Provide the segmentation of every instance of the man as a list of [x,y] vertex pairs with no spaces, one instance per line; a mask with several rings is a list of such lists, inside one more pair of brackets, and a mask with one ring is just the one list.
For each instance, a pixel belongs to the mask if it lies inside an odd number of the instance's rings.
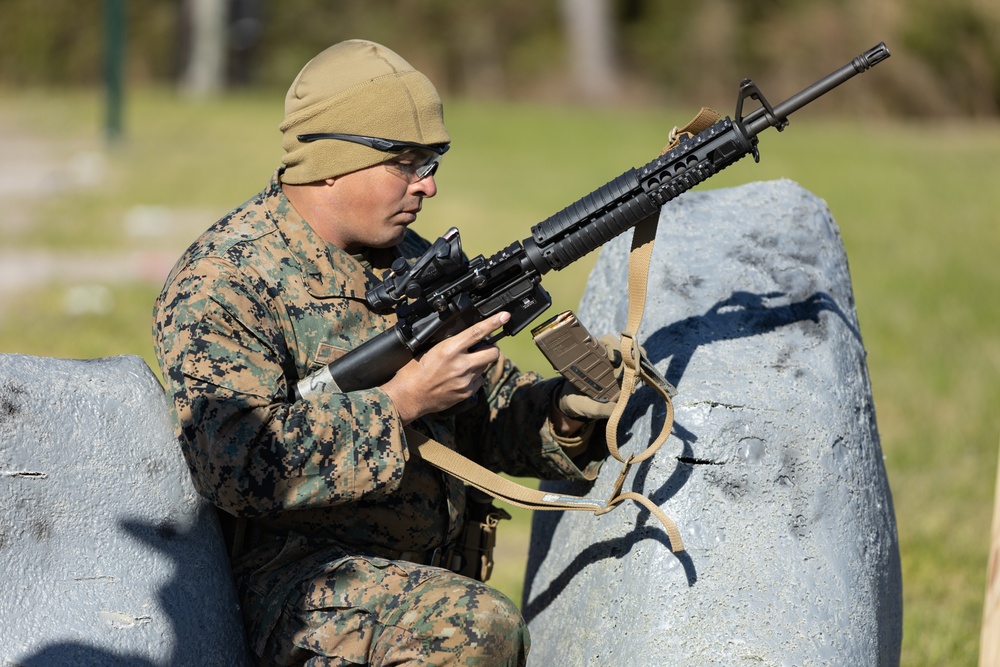
[[[564,382],[520,373],[493,347],[479,344],[509,317],[502,312],[440,343],[404,366],[384,385],[351,392],[320,392],[296,401],[296,382],[396,323],[394,316],[370,312],[363,296],[396,257],[417,257],[429,244],[407,228],[438,189],[433,176],[449,142],[438,95],[430,81],[388,48],[356,39],[329,47],[305,66],[287,92],[283,124],[284,162],[266,188],[208,229],[179,259],[154,307],[154,338],[177,433],[198,490],[235,522],[245,541],[233,564],[251,646],[263,665],[429,664],[468,665],[524,664],[529,637],[516,606],[499,592],[474,579],[449,571],[441,558],[466,528],[467,489],[408,449],[404,426],[412,427],[494,470],[546,478],[593,479],[605,448],[589,420],[607,416],[607,406],[586,399],[576,411],[566,407]],[[455,416],[440,413],[482,389],[488,399]]]

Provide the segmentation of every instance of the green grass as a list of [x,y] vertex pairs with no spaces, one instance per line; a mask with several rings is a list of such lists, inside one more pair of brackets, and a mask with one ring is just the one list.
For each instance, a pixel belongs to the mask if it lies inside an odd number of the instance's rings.
[[[939,126],[812,118],[806,108],[782,135],[772,131],[761,136],[762,163],[744,160],[712,180],[712,188],[787,176],[826,199],[841,228],[850,262],[900,536],[905,600],[903,665],[976,665],[1000,427],[1000,224],[1000,125],[989,123]],[[51,140],[49,148],[57,158],[95,150],[107,153],[108,171],[100,188],[66,191],[32,203],[31,225],[0,224],[0,250],[46,248],[61,252],[132,250],[179,254],[197,230],[262,188],[279,158],[280,91],[197,103],[160,90],[130,92],[125,141],[111,151],[102,146],[100,98],[86,94],[4,94],[0,100],[1,138],[17,132]],[[528,234],[529,227],[629,168],[646,162],[660,149],[671,126],[685,123],[693,109],[678,114],[660,110],[602,111],[452,102],[445,107],[454,145],[439,171],[440,196],[426,205],[419,228],[429,237],[458,225],[470,254],[489,253]],[[107,314],[68,314],[63,304],[70,284],[58,280],[0,298],[0,351],[75,358],[137,353],[155,367],[148,336],[149,310],[158,285],[151,281],[108,284],[115,308]],[[518,601],[529,515],[519,511],[517,520],[501,527],[501,562],[493,582]],[[129,237],[121,232],[125,212],[144,204],[186,210],[185,222],[154,237]],[[545,278],[557,308],[576,307],[592,258]],[[503,346],[525,368],[546,369],[524,335]]]

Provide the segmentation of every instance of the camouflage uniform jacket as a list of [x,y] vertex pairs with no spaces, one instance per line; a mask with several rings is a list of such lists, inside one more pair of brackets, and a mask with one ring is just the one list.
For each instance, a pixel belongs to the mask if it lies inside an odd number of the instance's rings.
[[[291,397],[295,383],[364,341],[394,325],[396,316],[370,312],[363,295],[396,256],[415,257],[429,244],[411,231],[398,248],[352,256],[320,239],[285,198],[276,175],[262,192],[214,224],[185,252],[169,276],[154,309],[154,337],[175,428],[198,491],[230,515],[252,518],[269,531],[304,536],[311,544],[332,543],[351,553],[428,551],[453,540],[461,529],[465,502],[464,485],[408,452],[403,430],[389,396],[379,387],[346,393],[319,393],[297,402]],[[487,402],[457,417],[419,419],[413,426],[493,470],[539,478],[593,479],[597,463],[587,463],[582,471],[563,451],[546,416],[559,381],[519,373],[505,357],[487,373]]]

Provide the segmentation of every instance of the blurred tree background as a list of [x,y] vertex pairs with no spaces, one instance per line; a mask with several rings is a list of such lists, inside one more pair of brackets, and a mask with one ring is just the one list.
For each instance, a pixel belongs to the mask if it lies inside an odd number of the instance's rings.
[[132,84],[176,83],[196,95],[243,87],[287,87],[288,75],[319,50],[341,39],[362,36],[392,45],[432,78],[445,95],[506,99],[632,103],[644,101],[694,103],[733,96],[733,83],[749,73],[779,90],[795,90],[818,73],[842,65],[843,57],[884,39],[893,53],[893,66],[877,88],[868,80],[851,85],[823,104],[908,117],[994,116],[1000,108],[1000,3],[989,0],[709,0],[695,4],[673,0],[190,0],[2,0],[0,28],[0,86],[91,86],[101,83],[104,45],[103,7],[110,2],[124,2],[128,35],[126,80]]

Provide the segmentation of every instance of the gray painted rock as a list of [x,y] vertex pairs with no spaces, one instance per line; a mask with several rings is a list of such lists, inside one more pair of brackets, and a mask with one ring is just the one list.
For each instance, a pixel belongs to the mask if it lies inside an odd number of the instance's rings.
[[[530,665],[864,665],[898,665],[902,630],[901,576],[894,514],[881,451],[847,263],[838,229],[824,203],[791,181],[777,181],[718,191],[687,193],[663,209],[650,275],[649,292],[640,339],[652,361],[678,389],[674,433],[653,460],[635,466],[624,486],[650,497],[677,522],[688,550],[672,555],[665,532],[647,511],[629,503],[597,518],[585,513],[535,513],[523,607],[533,638]],[[596,335],[621,331],[626,322],[628,234],[604,247],[587,285],[579,316]],[[663,423],[664,409],[646,387],[636,394],[622,421],[622,452],[643,450]],[[543,487],[605,499],[621,466],[611,460],[592,487],[546,482]]]
[[4,577],[0,608],[0,665],[45,666],[246,665],[246,645],[226,556],[214,513],[196,494],[172,432],[162,389],[142,359],[125,356],[85,362],[0,354],[0,548]]

